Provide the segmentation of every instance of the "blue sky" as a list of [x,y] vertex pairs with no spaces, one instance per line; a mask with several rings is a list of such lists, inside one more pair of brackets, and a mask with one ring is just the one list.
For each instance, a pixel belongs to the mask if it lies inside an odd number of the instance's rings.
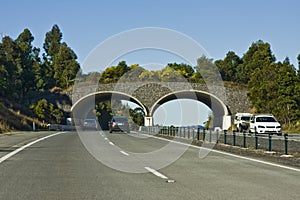
[[[58,24],[63,34],[63,40],[74,50],[78,57],[78,61],[82,63],[91,51],[101,42],[113,35],[133,28],[152,27],[161,27],[175,30],[187,35],[200,43],[214,60],[224,58],[228,51],[233,51],[240,56],[244,54],[252,43],[260,39],[271,44],[271,48],[278,61],[282,61],[287,55],[296,68],[298,66],[297,57],[300,52],[300,27],[299,23],[300,15],[300,1],[294,0],[254,0],[250,1],[234,0],[187,0],[183,1],[169,0],[156,1],[152,0],[105,1],[87,0],[83,1],[65,0],[53,0],[49,1],[37,0],[12,0],[1,2],[0,22],[0,33],[11,37],[15,39],[25,28],[29,28],[35,38],[34,45],[41,48],[46,34],[54,24]],[[136,60],[143,62],[141,58]],[[130,62],[134,62],[133,58]]]
[[259,39],[270,43],[274,54],[278,60],[283,60],[287,55],[297,68],[297,56],[300,52],[300,27],[299,23],[300,15],[299,9],[300,2],[296,0],[267,0],[263,1],[257,0],[248,1],[238,0],[190,0],[182,1],[170,0],[156,1],[150,0],[108,1],[84,0],[86,1],[60,0],[45,1],[41,0],[12,0],[2,1],[0,15],[1,19],[0,28],[0,33],[16,38],[24,28],[29,28],[35,38],[35,45],[42,48],[45,34],[54,24],[58,24],[63,34],[63,40],[67,42],[77,54],[81,64],[87,55],[94,47],[107,38],[120,32],[135,28],[146,27],[162,27],[176,30],[190,36],[202,45],[214,59],[224,58],[228,51],[232,50],[241,56],[245,53],[251,44]]

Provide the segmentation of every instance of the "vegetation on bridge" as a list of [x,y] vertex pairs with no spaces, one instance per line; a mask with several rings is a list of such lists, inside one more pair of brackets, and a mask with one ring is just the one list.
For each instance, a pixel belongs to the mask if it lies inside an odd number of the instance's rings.
[[[204,57],[199,57],[196,67],[183,63],[170,63],[161,70],[152,71],[146,70],[137,64],[128,66],[124,60],[116,66],[107,67],[104,71],[82,75],[85,80],[99,80],[99,83],[114,83],[120,81],[132,81],[136,79],[140,81],[178,81],[178,77],[189,82],[202,83],[209,80],[213,81],[217,78],[211,66],[216,66],[225,84],[246,88],[249,92],[249,98],[253,106],[253,112],[273,113],[288,129],[296,126],[300,127],[300,74],[290,62],[288,57],[283,61],[277,61],[275,56],[272,52],[270,44],[260,40],[251,44],[247,51],[241,58],[234,51],[229,51],[223,59],[215,60]],[[25,127],[29,127],[32,120],[37,119],[49,122],[61,122],[67,116],[57,104],[38,97],[47,94],[55,94],[71,88],[74,83],[76,75],[80,68],[75,52],[61,39],[63,35],[58,26],[54,25],[50,31],[46,33],[42,51],[32,45],[34,38],[29,29],[25,29],[15,40],[5,35],[0,43],[0,131],[9,129],[17,126],[2,113],[11,113],[7,110],[16,110],[16,113],[24,114],[33,118],[20,119]],[[129,110],[135,121],[141,123],[142,113],[137,110]],[[95,111],[99,117],[104,113],[105,106],[99,104]],[[209,75],[204,79],[202,72]],[[300,66],[300,53],[297,60]]]

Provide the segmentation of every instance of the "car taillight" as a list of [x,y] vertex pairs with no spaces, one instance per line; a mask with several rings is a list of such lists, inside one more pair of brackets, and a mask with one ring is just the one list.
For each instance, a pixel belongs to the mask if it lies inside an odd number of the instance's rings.
[[111,122],[111,125],[114,126],[117,124],[115,122]]

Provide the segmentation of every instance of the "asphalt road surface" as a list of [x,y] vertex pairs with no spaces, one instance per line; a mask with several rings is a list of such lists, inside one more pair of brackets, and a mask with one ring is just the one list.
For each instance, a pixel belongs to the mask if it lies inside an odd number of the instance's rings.
[[[127,134],[90,131],[79,134],[75,132],[62,132],[52,136],[53,133],[44,133],[43,138],[38,141],[31,140],[25,143],[26,147],[13,154],[14,150],[19,150],[16,146],[9,148],[14,143],[4,137],[0,137],[0,150],[5,147],[0,156],[0,199],[6,200],[14,199],[92,199],[109,200],[113,199],[122,200],[136,199],[141,200],[161,199],[165,200],[170,199],[174,200],[191,199],[261,199],[265,200],[270,199],[300,199],[300,169],[286,167],[239,157],[230,154],[213,151],[203,158],[199,158],[199,148],[176,143],[176,145],[166,149],[163,149],[174,142],[145,136],[138,133]],[[175,149],[187,150],[174,162],[160,169],[156,169],[156,163],[171,162],[171,157],[176,156]],[[90,144],[92,148],[88,149]]]

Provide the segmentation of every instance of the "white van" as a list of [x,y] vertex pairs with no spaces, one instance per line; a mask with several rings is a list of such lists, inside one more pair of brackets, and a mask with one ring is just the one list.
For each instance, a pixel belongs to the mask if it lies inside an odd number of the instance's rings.
[[245,132],[249,130],[250,119],[252,115],[253,114],[247,113],[237,113],[235,116],[234,120],[234,124],[237,131],[240,132]]

